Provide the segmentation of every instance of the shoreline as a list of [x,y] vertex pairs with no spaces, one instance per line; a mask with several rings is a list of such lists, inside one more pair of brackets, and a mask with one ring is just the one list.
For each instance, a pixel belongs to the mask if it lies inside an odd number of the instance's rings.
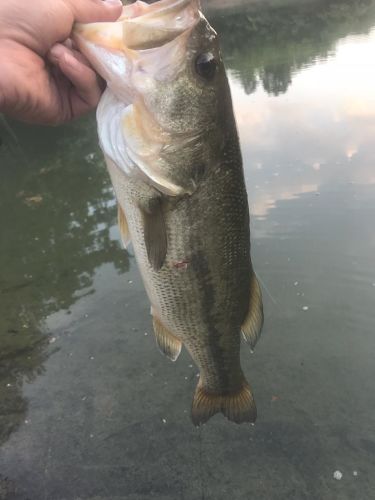
[[208,11],[221,10],[228,10],[247,7],[258,6],[262,3],[264,7],[281,7],[304,3],[305,4],[311,4],[316,3],[317,0],[201,0],[202,7]]

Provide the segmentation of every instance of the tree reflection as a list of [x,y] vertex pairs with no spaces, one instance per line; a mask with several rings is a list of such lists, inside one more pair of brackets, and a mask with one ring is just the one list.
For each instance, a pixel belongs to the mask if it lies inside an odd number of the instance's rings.
[[0,445],[25,418],[26,403],[22,397],[22,383],[43,371],[43,362],[51,349],[44,319],[54,311],[67,310],[83,294],[93,293],[93,278],[97,267],[110,261],[121,274],[128,269],[128,258],[118,241],[110,237],[110,229],[116,222],[116,209],[112,189],[97,144],[95,121],[92,117],[65,127],[45,129],[14,124],[1,127],[2,145],[0,151],[0,217],[1,229],[0,252]]
[[280,64],[275,64],[266,66],[259,72],[259,77],[263,85],[264,90],[268,93],[276,96],[286,92],[292,80],[290,69],[286,65]]
[[317,58],[326,58],[333,49],[337,40],[347,35],[366,32],[373,27],[375,16],[375,0],[330,0],[310,2],[284,2],[284,6],[280,6],[280,1],[271,1],[265,5],[256,4],[248,6],[246,12],[229,11],[214,10],[208,13],[208,17],[220,35],[226,66],[237,76],[247,94],[254,92],[260,82],[266,92],[276,96],[286,92],[292,81],[293,75],[304,66],[312,64]]
[[244,90],[247,95],[249,95],[256,91],[258,85],[258,81],[256,76],[253,72],[251,73],[244,72],[244,73],[240,75],[241,80]]

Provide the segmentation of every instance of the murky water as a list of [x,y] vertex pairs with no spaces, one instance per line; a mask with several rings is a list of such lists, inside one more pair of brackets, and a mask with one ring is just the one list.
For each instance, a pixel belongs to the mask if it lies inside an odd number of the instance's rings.
[[375,378],[375,61],[375,1],[305,2],[282,7],[282,0],[242,7],[237,11],[210,10],[208,15],[221,34],[224,55],[230,77],[242,146],[251,213],[253,259],[263,285],[266,321],[262,339],[253,356],[243,349],[242,364],[256,395],[259,416],[256,426],[234,426],[219,415],[198,431],[190,422],[189,411],[197,373],[185,352],[175,365],[159,354],[152,336],[148,303],[132,253],[120,249],[114,197],[97,144],[94,117],[57,129],[29,127],[14,123],[1,123],[0,176],[0,499],[60,500],[85,499],[169,500],[284,499],[371,499],[375,488],[375,393],[372,385]]

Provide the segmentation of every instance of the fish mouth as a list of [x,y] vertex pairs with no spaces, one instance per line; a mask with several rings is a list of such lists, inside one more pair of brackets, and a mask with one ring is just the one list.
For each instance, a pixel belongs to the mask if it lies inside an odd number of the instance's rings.
[[116,22],[103,22],[84,24],[76,24],[73,31],[73,39],[80,50],[86,57],[98,74],[106,81],[108,86],[121,101],[128,103],[134,101],[135,95],[150,79],[163,80],[173,79],[180,69],[185,59],[186,47],[190,34],[201,18],[199,0],[163,0],[150,4],[139,0],[124,7],[121,15]]
[[163,0],[150,4],[139,0],[134,3],[123,7],[122,15],[114,22],[103,22],[84,24],[76,23],[73,32],[73,37],[79,47],[86,56],[89,51],[90,62],[90,46],[96,46],[111,52],[122,52],[129,57],[136,57],[132,52],[158,48],[175,40],[195,26],[200,19],[199,0]]
[[[173,181],[166,179],[163,173],[155,165],[168,144],[177,144],[174,131],[170,129],[147,100],[150,95],[156,95],[166,82],[173,81],[186,66],[187,60],[188,41],[192,32],[201,19],[198,0],[163,0],[150,4],[138,0],[134,3],[124,7],[121,15],[117,21],[100,23],[78,24],[74,27],[73,39],[99,75],[106,80],[108,90],[98,106],[97,112],[99,131],[101,146],[108,156],[126,172],[122,165],[128,163],[137,166],[157,189],[173,196],[186,192],[192,192],[196,186],[181,187]],[[181,147],[184,141],[194,139],[182,137]]]

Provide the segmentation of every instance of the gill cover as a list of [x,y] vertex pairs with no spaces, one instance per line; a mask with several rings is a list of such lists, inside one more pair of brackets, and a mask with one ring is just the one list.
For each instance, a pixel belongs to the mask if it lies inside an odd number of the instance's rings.
[[97,114],[99,138],[103,151],[126,175],[137,176],[148,182],[163,193],[174,196],[193,192],[194,186],[190,181],[185,185],[175,178],[171,172],[167,173],[159,160],[163,149],[168,148],[174,140],[168,131],[163,128],[145,105],[141,94],[147,94],[156,81],[172,80],[185,64],[186,46],[190,33],[201,17],[198,0],[162,0],[150,5],[140,1],[134,3],[123,8],[123,13],[116,22],[77,24],[74,31],[75,41],[97,71],[107,81],[107,88],[98,107]]

